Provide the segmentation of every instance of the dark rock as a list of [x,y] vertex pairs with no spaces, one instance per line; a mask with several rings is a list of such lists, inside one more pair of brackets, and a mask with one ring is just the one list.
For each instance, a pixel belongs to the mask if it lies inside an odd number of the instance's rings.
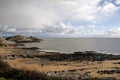
[[103,71],[99,71],[96,73],[103,74],[116,74],[114,73],[119,74],[120,74],[120,70],[101,70]]
[[54,61],[66,61],[64,60],[69,61],[74,61],[78,60],[81,61],[85,60],[90,61],[98,61],[111,60],[119,60],[120,59],[120,55],[105,54],[99,53],[92,51],[88,52],[90,51],[87,51],[83,52],[75,52],[72,54],[66,54],[64,53],[60,54],[58,53],[50,55],[42,55],[38,57],[42,58],[47,59]]
[[21,48],[23,49],[34,50],[40,49],[37,47],[31,47],[29,48]]

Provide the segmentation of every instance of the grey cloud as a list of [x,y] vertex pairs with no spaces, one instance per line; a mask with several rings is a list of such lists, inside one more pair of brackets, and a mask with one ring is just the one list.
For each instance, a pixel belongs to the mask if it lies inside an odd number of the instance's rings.
[[[99,4],[101,0],[93,0],[91,3],[91,0],[0,0],[0,24],[8,25],[19,26],[27,26],[31,27],[32,26],[36,27],[40,27],[40,25],[52,25],[54,23],[61,21],[68,20],[69,18],[69,21],[88,21],[93,22],[97,17],[97,13],[101,11],[103,11],[103,7],[99,6],[98,7],[98,2]],[[109,7],[109,11],[110,10],[114,11],[112,7]],[[111,5],[113,5],[112,2]],[[115,6],[114,6],[115,8],[117,7]]]
[[15,26],[1,25],[0,26],[0,33],[3,34],[9,34],[10,32],[10,34],[23,33],[35,33],[37,30],[33,28],[26,28],[20,27],[16,28]]
[[3,24],[18,26],[30,26],[28,27],[34,26],[38,26],[42,24],[51,24],[53,20],[54,21],[56,18],[54,17],[56,17],[53,11],[50,11],[47,7],[46,9],[43,5],[41,8],[40,4],[41,5],[43,4],[44,6],[44,3],[41,3],[45,0],[0,0],[0,23]]
[[81,33],[82,30],[84,30],[80,27],[76,28],[75,26],[66,25],[63,23],[58,23],[60,24],[55,24],[51,26],[47,26],[46,24],[46,26],[44,25],[43,27],[39,28],[35,28],[23,27],[25,28],[18,26],[17,27],[17,28],[12,26],[2,25],[1,24],[0,29],[1,27],[0,32],[5,33],[42,33],[57,34],[70,34]]
[[61,23],[57,24],[55,24],[51,26],[47,26],[40,29],[41,31],[41,33],[51,33],[64,34],[72,34],[81,33],[83,29],[82,28],[81,26],[77,28],[77,26],[72,26],[67,24]]

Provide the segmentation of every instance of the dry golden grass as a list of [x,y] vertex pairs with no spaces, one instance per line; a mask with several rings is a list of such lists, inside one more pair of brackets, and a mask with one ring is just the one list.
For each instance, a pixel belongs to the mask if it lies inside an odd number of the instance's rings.
[[[75,68],[76,68],[78,67],[74,67],[69,65],[68,66],[57,64],[59,63],[53,63],[49,64],[51,63],[47,64],[44,64],[42,68],[41,64],[36,62],[35,60],[31,59],[17,59],[15,60],[4,60],[6,61],[13,67],[21,69],[19,68],[22,68],[32,70],[36,70],[42,72],[55,71],[67,70]],[[30,62],[29,61],[33,61],[35,63],[28,63]],[[28,62],[23,62],[23,60],[26,61],[24,60],[28,61]],[[45,63],[48,61],[44,62]]]
[[12,48],[1,47],[0,50],[0,55],[8,54],[12,54]]
[[[5,55],[16,54],[20,55],[18,54],[22,55],[26,55],[24,54],[28,55],[26,54],[32,55],[40,54],[36,51],[32,50],[23,49],[12,47],[0,47],[0,55]],[[44,52],[43,53],[44,55]],[[34,53],[35,54],[33,54],[33,53]]]
[[[90,62],[86,61],[80,62],[76,61],[62,62],[56,61],[58,62],[48,61],[42,60],[38,62],[38,60],[28,59],[19,59],[21,58],[14,60],[6,60],[11,66],[17,68],[22,69],[35,70],[41,72],[57,71],[61,71],[64,70],[64,71],[76,69],[85,69],[82,71],[78,71],[78,73],[91,72],[93,78],[94,77],[101,77],[99,78],[106,77],[118,77],[116,78],[120,79],[120,74],[115,74],[107,75],[109,74],[101,75],[96,72],[99,70],[112,70],[116,69],[113,67],[120,67],[120,65],[118,64],[114,64],[112,63],[119,62],[120,62],[120,60],[102,61],[104,62],[99,63],[101,62]],[[41,64],[45,64],[44,65],[42,68]],[[68,65],[63,65],[66,64]]]
[[[106,74],[102,75],[97,73],[97,71],[102,70],[115,70],[115,66],[116,67],[120,68],[120,64],[114,64],[112,63],[119,62],[120,62],[120,60],[109,60],[108,62],[108,60],[100,62],[100,61],[93,62],[85,61],[79,62],[81,61],[65,61],[67,62],[59,61],[53,61],[41,60],[26,58],[18,58],[14,60],[5,60],[8,64],[9,62],[9,65],[15,68],[22,69],[35,70],[41,72],[57,71],[66,71],[67,73],[67,70],[78,70],[77,73],[81,73],[79,74],[86,72],[91,72],[92,77],[101,77],[99,78],[106,77],[118,77],[116,78],[120,79],[120,74]],[[30,54],[37,53],[37,52],[29,50],[12,48],[0,48],[0,55],[15,54],[28,54],[26,53]],[[45,64],[43,66],[43,68],[41,64]],[[42,56],[44,54],[43,52]],[[82,69],[84,70],[79,70]]]

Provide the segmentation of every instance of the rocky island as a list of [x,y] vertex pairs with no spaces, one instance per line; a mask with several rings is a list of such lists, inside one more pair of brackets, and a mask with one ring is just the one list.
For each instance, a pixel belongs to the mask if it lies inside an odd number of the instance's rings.
[[52,52],[38,51],[36,47],[32,48],[19,47],[20,45],[23,46],[22,44],[30,42],[39,42],[43,40],[35,37],[27,37],[20,35],[15,35],[17,36],[13,36],[6,38],[0,37],[0,77],[2,77],[6,79],[7,80],[48,80],[120,80],[120,55],[107,54],[99,53],[95,51],[80,51],[69,54],[57,52]]
[[34,42],[38,42],[42,41],[42,39],[38,39],[38,38],[32,36],[28,37],[27,37],[20,35],[14,35],[16,36],[11,36],[6,38],[6,40],[11,41],[13,41],[19,43],[27,43]]

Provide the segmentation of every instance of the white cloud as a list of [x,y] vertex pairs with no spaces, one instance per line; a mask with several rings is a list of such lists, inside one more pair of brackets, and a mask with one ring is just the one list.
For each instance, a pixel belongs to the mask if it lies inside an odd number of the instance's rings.
[[120,27],[116,28],[109,29],[108,33],[113,34],[120,34]]
[[88,28],[92,28],[92,29],[97,27],[94,25],[87,25]]
[[40,30],[41,33],[55,35],[55,34],[59,36],[56,37],[62,36],[61,35],[63,36],[70,37],[76,37],[91,36],[98,35],[99,31],[98,33],[95,28],[97,27],[94,25],[79,26],[75,26],[68,24],[60,23],[58,24],[54,24],[53,26],[43,27],[41,30],[40,28],[41,32]]
[[[34,33],[38,32],[41,33],[48,33],[59,34],[66,35],[64,34],[77,35],[91,35],[98,34],[96,30],[95,31],[96,26],[92,24],[92,23],[96,24],[98,19],[101,18],[101,20],[105,19],[107,14],[107,17],[110,16],[118,10],[119,10],[119,7],[115,5],[111,2],[105,1],[103,5],[100,5],[100,2],[104,0],[101,0],[61,0],[0,0],[0,24],[11,25],[9,26],[0,26],[0,31],[3,32],[8,32],[25,33],[23,32]],[[90,23],[83,26],[81,24],[82,22],[86,23]],[[76,22],[80,24],[78,25],[73,25],[73,22]],[[117,5],[119,2],[120,1],[116,0]],[[65,24],[69,22],[72,24]]]
[[49,34],[60,35],[58,36],[63,35],[71,36],[69,35],[76,36],[86,35],[89,33],[87,32],[92,33],[93,33],[94,30],[88,30],[92,28],[93,29],[97,26],[92,25],[82,26],[74,26],[70,24],[71,23],[66,24],[62,22],[60,23],[54,24],[50,26],[51,25],[47,26],[49,25],[44,25],[44,27],[36,28],[21,28],[23,27],[19,28],[21,27],[18,28],[6,26],[1,26],[3,27],[3,31],[2,29],[1,32],[6,33],[31,33],[35,34],[36,33],[45,34]]
[[1,24],[5,24],[17,26],[27,26],[31,27],[32,26],[36,27],[40,27],[40,25],[52,25],[54,23],[67,20],[72,21],[82,21],[95,22],[95,21],[98,16],[97,14],[101,11],[106,12],[106,13],[111,12],[116,10],[116,6],[111,3],[106,3],[103,7],[100,5],[99,4],[102,0],[68,0],[51,0],[53,1],[45,0],[20,0],[22,1],[16,0],[1,0],[0,3],[0,22]]
[[118,4],[120,4],[120,0],[116,0],[116,4],[120,5]]
[[108,2],[106,1],[104,6],[102,8],[103,13],[109,14],[108,13],[110,14],[113,13],[117,10],[118,10],[118,7],[113,4],[114,3]]
[[61,34],[72,34],[81,33],[83,29],[83,27],[81,26],[72,26],[68,24],[60,23],[59,24],[55,24],[51,26],[47,26],[40,29],[41,31],[39,32],[44,33],[53,33],[56,34],[54,33]]
[[98,11],[98,5],[101,0],[93,0],[92,2],[89,0],[64,0],[63,4],[61,5],[63,6],[61,11],[65,10],[63,11],[66,11],[62,13],[63,15],[64,16],[74,21],[90,21],[90,22],[94,20],[96,16],[96,12]]
[[105,35],[104,33],[104,36],[109,37],[120,37],[120,27],[115,27],[117,28],[112,28],[107,31]]

